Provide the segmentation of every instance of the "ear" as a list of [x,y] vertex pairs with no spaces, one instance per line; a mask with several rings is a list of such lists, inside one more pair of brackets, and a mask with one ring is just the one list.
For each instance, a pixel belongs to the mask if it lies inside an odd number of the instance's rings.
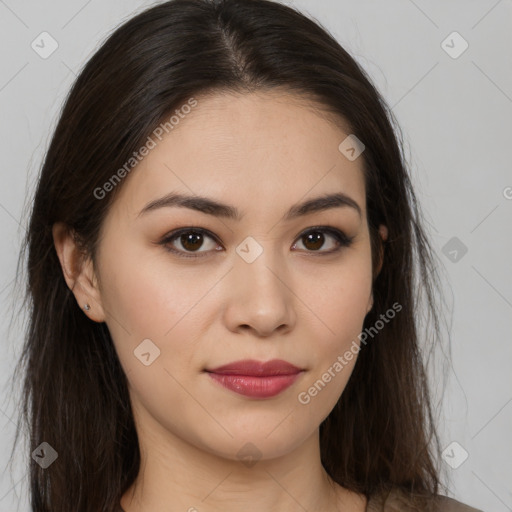
[[[94,270],[91,258],[86,256],[82,250],[78,247],[74,234],[70,228],[62,222],[53,224],[52,231],[55,248],[60,262],[66,283],[73,293],[79,306],[88,317],[94,321],[99,322],[105,321],[105,316],[102,304],[100,291],[98,285],[98,280]],[[85,304],[89,305],[90,309],[84,310]]]
[[[379,261],[374,278],[375,279],[378,275],[382,269],[384,253],[384,244],[381,242],[379,245]],[[379,226],[379,232],[382,242],[386,241],[388,237],[388,228],[383,224]],[[367,313],[372,309],[373,305],[373,289],[368,303]]]
[[388,230],[386,226],[382,224],[379,227],[379,233],[382,240],[382,241],[379,245],[379,263],[376,271],[375,278],[379,274],[382,268],[383,263],[384,251],[384,243],[388,238]]

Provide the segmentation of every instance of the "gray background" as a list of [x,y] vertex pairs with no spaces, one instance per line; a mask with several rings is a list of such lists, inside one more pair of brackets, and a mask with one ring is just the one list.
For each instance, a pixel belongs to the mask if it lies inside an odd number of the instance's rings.
[[[444,464],[451,496],[487,512],[512,511],[512,380],[510,370],[512,358],[512,273],[510,269],[512,242],[511,116],[512,112],[512,0],[451,1],[389,0],[385,2],[346,0],[298,0],[286,2],[319,20],[365,68],[391,107],[404,133],[414,182],[426,217],[433,244],[446,269],[449,312],[453,310],[451,332],[453,367],[450,371],[439,421],[445,455]],[[7,381],[21,346],[19,323],[9,328],[13,305],[13,280],[19,244],[27,219],[24,208],[63,101],[79,69],[114,27],[154,2],[131,0],[52,0],[0,0],[0,109],[1,113],[0,140],[2,158],[0,200],[0,293],[2,324],[0,371],[0,472],[0,511],[28,511],[26,458],[18,452],[13,470],[7,464],[16,427],[14,411],[17,397],[10,394]],[[58,42],[57,50],[44,60],[30,46],[45,30]],[[456,30],[470,46],[460,55],[464,41],[450,35]]]

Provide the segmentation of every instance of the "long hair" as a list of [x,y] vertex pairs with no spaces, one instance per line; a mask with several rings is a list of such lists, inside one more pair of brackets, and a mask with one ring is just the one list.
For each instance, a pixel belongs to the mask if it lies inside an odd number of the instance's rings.
[[[139,472],[140,454],[127,383],[106,324],[93,322],[82,312],[65,281],[53,242],[52,225],[62,220],[85,252],[94,260],[103,219],[123,185],[122,181],[100,199],[97,192],[136,152],[159,125],[191,98],[222,92],[246,93],[278,89],[308,98],[364,143],[363,163],[374,278],[374,306],[364,320],[364,330],[371,336],[360,352],[351,377],[336,406],[320,426],[321,461],[328,473],[338,484],[371,497],[399,488],[411,496],[433,496],[440,486],[439,446],[419,326],[423,314],[434,345],[439,339],[440,309],[435,297],[440,288],[432,250],[407,169],[403,139],[394,116],[361,67],[320,24],[290,7],[268,0],[171,0],[143,11],[112,32],[80,72],[64,103],[40,172],[18,266],[28,272],[24,307],[29,313],[23,349],[15,373],[24,372],[21,418],[27,429],[31,451],[46,441],[58,454],[58,460],[45,469],[30,459],[30,499],[33,512],[112,512]],[[383,329],[374,328],[384,312],[393,309],[393,303],[402,307]],[[382,253],[378,226],[385,223],[389,234]],[[381,271],[376,271],[381,252],[383,256]]]

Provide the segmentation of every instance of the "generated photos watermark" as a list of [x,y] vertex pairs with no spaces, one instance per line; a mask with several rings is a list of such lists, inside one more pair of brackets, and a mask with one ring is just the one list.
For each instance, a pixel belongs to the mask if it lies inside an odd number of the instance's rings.
[[396,302],[385,313],[380,315],[380,319],[375,322],[374,326],[369,327],[364,329],[358,336],[360,343],[358,344],[356,340],[353,340],[350,349],[345,351],[343,355],[339,355],[336,360],[327,370],[307,391],[303,391],[298,394],[298,401],[304,405],[310,403],[311,399],[317,395],[320,391],[324,389],[327,384],[340,373],[359,352],[361,349],[361,344],[367,345],[367,339],[369,335],[373,338],[387,324],[395,317],[396,313],[401,311],[402,305]]
[[149,152],[157,146],[158,142],[162,141],[164,135],[170,133],[191,110],[198,105],[198,101],[192,97],[187,102],[178,109],[175,112],[167,121],[162,123],[153,130],[152,135],[148,136],[146,142],[126,161],[124,165],[120,168],[100,187],[96,187],[93,193],[95,198],[100,200],[106,197],[107,193],[111,192],[131,170],[149,154]]

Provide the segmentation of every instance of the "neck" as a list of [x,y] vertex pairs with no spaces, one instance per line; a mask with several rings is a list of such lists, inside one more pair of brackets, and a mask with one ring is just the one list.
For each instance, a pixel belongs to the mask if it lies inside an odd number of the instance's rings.
[[332,481],[321,464],[318,429],[302,444],[284,455],[269,459],[262,456],[257,460],[231,460],[201,449],[175,436],[156,422],[150,424],[146,421],[143,436],[139,431],[139,442],[141,457],[140,471],[135,481],[121,499],[121,506],[125,512],[148,512],[156,510],[181,510],[189,512],[233,512],[241,510],[248,512],[272,511],[287,512],[306,510],[310,512],[330,511],[365,512],[365,498],[342,487]]

